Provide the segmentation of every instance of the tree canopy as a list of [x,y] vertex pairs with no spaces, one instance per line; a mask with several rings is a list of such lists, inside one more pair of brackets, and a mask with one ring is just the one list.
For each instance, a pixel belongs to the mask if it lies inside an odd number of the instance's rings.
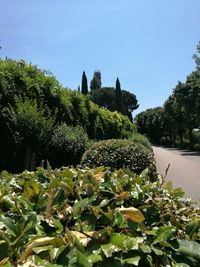
[[93,78],[90,83],[90,87],[91,91],[93,90],[100,89],[102,84],[101,79],[101,72],[99,71],[95,71],[93,77]]
[[[149,109],[141,113],[136,116],[135,121],[138,126],[138,130],[142,133],[147,135],[154,142],[170,144],[173,146],[177,145],[184,146],[189,146],[194,149],[200,149],[199,144],[195,144],[194,135],[193,133],[194,129],[200,128],[200,69],[197,69],[188,76],[185,82],[178,82],[172,93],[165,102],[163,106],[159,108]],[[155,124],[155,121],[158,121],[156,129],[152,126]]]
[[[112,111],[113,111],[117,110],[116,105],[116,89],[112,87],[103,87],[100,89],[91,91],[90,98],[93,102],[104,108],[106,108]],[[139,107],[137,98],[134,94],[129,92],[125,90],[121,90],[121,113],[124,115],[128,116],[131,121],[132,121],[132,112],[138,108]]]

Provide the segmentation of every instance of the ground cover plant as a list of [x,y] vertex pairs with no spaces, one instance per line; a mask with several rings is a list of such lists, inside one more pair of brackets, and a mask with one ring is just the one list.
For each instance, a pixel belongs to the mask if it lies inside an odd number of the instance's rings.
[[40,168],[34,172],[26,171],[16,176],[5,171],[0,174],[0,266],[39,266],[100,267],[115,266],[119,267],[138,266],[166,266],[183,267],[200,266],[200,211],[194,208],[191,201],[183,198],[184,194],[181,189],[173,189],[171,182],[165,183],[160,179],[152,183],[149,178],[146,169],[139,175],[123,170],[112,171],[104,167],[93,169],[83,169],[65,168],[52,170],[49,166],[47,169]]

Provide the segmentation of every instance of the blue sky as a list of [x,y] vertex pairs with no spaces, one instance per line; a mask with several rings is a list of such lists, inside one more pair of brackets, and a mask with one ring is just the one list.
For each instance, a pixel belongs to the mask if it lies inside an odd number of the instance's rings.
[[63,85],[72,89],[76,89],[80,83],[83,70],[85,71],[89,82],[92,78],[94,70],[101,70],[103,86],[115,86],[116,77],[119,77],[122,88],[128,90],[137,96],[140,106],[138,110],[133,115],[148,108],[162,105],[174,88],[179,80],[183,81],[196,68],[192,56],[196,49],[197,44],[200,39],[200,0],[89,0],[0,0],[0,43],[2,47],[0,54],[2,58],[6,56],[17,60],[22,59],[37,65],[42,69],[50,70]]

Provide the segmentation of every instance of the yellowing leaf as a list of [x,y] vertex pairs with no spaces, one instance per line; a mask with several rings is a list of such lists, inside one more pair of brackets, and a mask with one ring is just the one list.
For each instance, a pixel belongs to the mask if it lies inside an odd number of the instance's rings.
[[104,172],[100,172],[96,174],[95,173],[94,178],[98,181],[100,181],[104,175],[106,173]]
[[87,245],[94,233],[93,231],[88,232],[84,233],[83,233],[76,231],[71,231],[76,237],[84,246]]
[[125,219],[131,220],[131,221],[139,223],[143,222],[145,219],[143,215],[138,209],[131,207],[129,208],[119,208],[120,213],[121,212]]
[[42,237],[44,238],[39,238],[30,243],[27,247],[24,252],[21,256],[19,260],[19,262],[27,261],[25,260],[29,257],[28,256],[32,254],[33,248],[40,246],[46,245],[55,240],[57,238],[53,237]]
[[130,192],[124,191],[126,192],[121,192],[121,193],[116,195],[117,199],[122,200],[126,199],[130,197]]

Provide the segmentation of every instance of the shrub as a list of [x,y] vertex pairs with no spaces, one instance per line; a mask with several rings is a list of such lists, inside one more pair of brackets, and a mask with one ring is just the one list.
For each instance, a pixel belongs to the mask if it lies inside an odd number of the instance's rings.
[[[27,98],[24,99],[15,97],[15,105],[11,105],[7,108],[4,108],[3,113],[6,123],[9,129],[9,137],[12,137],[13,143],[10,144],[14,151],[12,151],[15,155],[15,159],[13,163],[9,162],[8,169],[16,171],[21,171],[25,169],[33,170],[34,168],[40,164],[45,154],[52,135],[55,119],[51,114],[50,110],[46,107],[41,105],[39,106],[36,100],[31,100]],[[7,143],[8,137],[2,142]]]
[[113,169],[128,168],[132,171],[138,174],[142,172],[143,170],[147,168],[149,169],[149,173],[152,178],[155,177],[156,170],[155,161],[152,150],[144,146],[144,145],[127,140],[122,140],[113,139],[109,140],[100,141],[95,144],[86,151],[83,156],[81,160],[81,165],[90,167],[97,166],[107,166]]
[[139,133],[134,132],[134,133],[129,134],[128,136],[128,140],[133,141],[131,142],[139,143],[145,146],[150,149],[152,149],[151,144],[147,137]]
[[83,169],[65,168],[53,170],[40,168],[35,172],[24,172],[18,175],[11,175],[4,171],[0,176],[1,199],[0,204],[0,258],[1,266],[65,266],[98,267],[119,266],[123,267],[134,266],[142,267],[163,266],[170,266],[199,267],[200,256],[200,215],[198,210],[193,207],[191,200],[183,200],[184,193],[179,189],[173,189],[171,183],[164,184],[158,181],[151,183],[143,172],[145,180],[127,171],[120,170],[113,172],[104,168],[92,169]]
[[64,124],[59,125],[54,131],[50,145],[49,160],[53,167],[58,167],[72,165],[76,166],[79,163],[82,156],[86,149],[88,148],[89,144],[89,140],[87,134],[83,128],[79,126],[74,127],[70,126],[69,126],[64,123]]

